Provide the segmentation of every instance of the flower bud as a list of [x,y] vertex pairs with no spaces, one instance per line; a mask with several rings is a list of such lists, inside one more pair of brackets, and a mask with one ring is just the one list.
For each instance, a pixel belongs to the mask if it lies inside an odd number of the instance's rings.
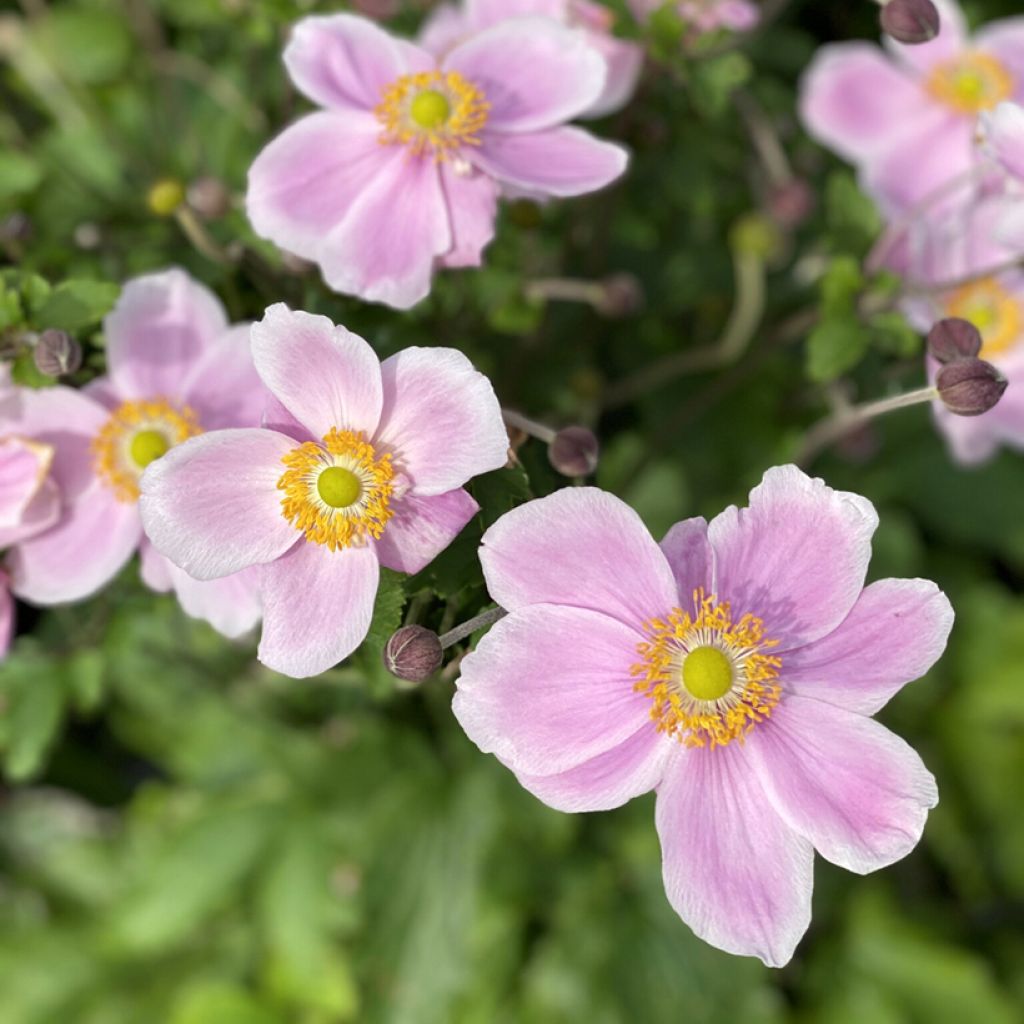
[[593,432],[583,426],[571,426],[561,430],[557,433],[549,446],[548,455],[551,465],[561,474],[571,477],[580,477],[592,474],[597,467],[599,454],[599,443]]
[[211,176],[204,176],[191,183],[188,189],[187,196],[189,205],[202,217],[206,220],[215,220],[224,216],[230,208],[231,200],[230,194],[224,183],[218,178]]
[[168,217],[173,215],[185,200],[185,191],[180,181],[170,178],[165,178],[154,183],[147,194],[146,201],[151,212],[162,217]]
[[20,211],[15,211],[0,221],[0,241],[22,243],[31,240],[33,233],[33,224],[28,215]]
[[977,357],[982,347],[982,337],[976,326],[969,321],[958,318],[948,318],[939,321],[932,327],[927,336],[928,353],[939,362],[945,364],[951,363],[961,359]]
[[644,306],[644,291],[639,281],[634,275],[627,273],[616,273],[606,277],[601,281],[602,294],[595,304],[598,312],[610,318],[623,318],[637,313]]
[[42,373],[51,377],[59,377],[75,373],[82,365],[82,350],[77,341],[65,331],[53,329],[47,329],[39,336],[33,351],[33,357],[36,368]]
[[963,358],[946,365],[939,371],[936,381],[939,397],[948,410],[957,415],[966,416],[978,416],[992,409],[1000,400],[1007,387],[1008,381],[992,364],[976,358]]
[[935,38],[940,32],[940,19],[939,14],[932,0],[889,0],[881,10],[881,25],[884,32],[901,43],[912,45],[925,43]]
[[441,643],[436,633],[424,627],[416,625],[409,625],[401,628],[394,633],[386,644],[383,654],[384,663],[389,672],[400,679],[416,683],[422,682],[431,676],[441,666],[443,658]]

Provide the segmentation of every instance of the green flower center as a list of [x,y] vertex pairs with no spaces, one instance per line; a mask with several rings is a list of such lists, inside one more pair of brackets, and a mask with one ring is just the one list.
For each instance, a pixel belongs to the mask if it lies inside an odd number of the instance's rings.
[[339,466],[335,466],[322,470],[317,479],[317,491],[323,502],[332,508],[336,509],[349,507],[359,500],[362,493],[362,483],[359,477],[350,470]]
[[428,130],[438,129],[447,122],[451,114],[451,105],[449,100],[443,93],[433,90],[424,90],[416,95],[409,106],[409,114],[413,122],[421,128]]
[[140,469],[144,469],[153,462],[167,453],[171,446],[170,440],[158,430],[148,429],[137,432],[131,440],[129,451],[131,459]]
[[706,646],[696,648],[686,655],[682,667],[683,683],[686,689],[694,698],[704,701],[714,701],[728,693],[733,683],[733,673],[731,661],[723,651],[715,647]]

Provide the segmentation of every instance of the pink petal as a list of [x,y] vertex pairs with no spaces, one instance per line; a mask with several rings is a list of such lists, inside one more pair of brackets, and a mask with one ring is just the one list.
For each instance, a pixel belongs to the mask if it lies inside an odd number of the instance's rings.
[[286,555],[262,568],[261,585],[264,607],[264,627],[258,651],[259,660],[271,669],[296,678],[318,675],[344,659],[363,642],[370,626],[379,578],[379,563],[372,547],[353,547],[332,552],[324,546],[303,541]]
[[442,257],[441,264],[449,268],[479,266],[482,261],[482,252],[494,237],[497,211],[498,187],[491,177],[472,169],[466,174],[455,172],[450,161],[441,166],[441,178],[450,219],[453,242],[452,249]]
[[816,140],[851,161],[859,162],[871,154],[898,146],[913,124],[937,104],[929,98],[921,83],[900,68],[877,47],[864,43],[846,43],[823,46],[817,53],[800,84],[800,114],[805,127]]
[[911,746],[872,719],[814,700],[789,695],[774,709],[771,719],[753,730],[745,744],[772,806],[789,826],[808,839],[826,859],[847,869],[864,875],[905,857],[920,840],[929,809],[939,802],[935,781]]
[[38,535],[51,527],[59,520],[62,509],[61,495],[54,481],[50,479],[45,479],[23,509],[18,521],[7,525],[0,526],[0,548],[7,548]]
[[974,43],[977,49],[994,55],[1012,72],[1016,80],[1014,95],[1018,102],[1024,101],[1024,17],[1010,17],[991,22],[981,28],[974,39]]
[[450,3],[441,3],[431,10],[420,31],[417,41],[418,45],[437,58],[440,58],[470,34],[472,30],[460,7]]
[[508,135],[486,131],[480,148],[468,155],[474,164],[503,183],[538,194],[565,197],[577,196],[605,187],[623,174],[628,163],[628,154],[622,147],[596,138],[583,130],[573,127],[563,127],[542,131]]
[[572,119],[593,105],[605,88],[606,68],[601,56],[588,45],[585,34],[560,27],[549,19],[529,17],[506,20],[472,37],[455,48],[443,61],[444,69],[459,72],[483,91],[489,106],[487,132],[530,132],[554,127]]
[[862,593],[847,618],[833,632],[803,648],[785,653],[781,675],[786,690],[831,703],[847,710],[869,715],[883,707],[905,684],[924,675],[943,653],[955,617],[948,598],[931,581],[916,579],[885,579],[869,585]]
[[223,578],[205,581],[196,580],[181,569],[169,562],[172,585],[182,609],[190,616],[207,622],[223,636],[233,639],[251,632],[259,622],[262,614],[262,605],[259,588],[262,577],[262,567],[254,566]]
[[335,326],[327,317],[291,310],[281,302],[268,308],[262,321],[253,325],[251,334],[252,354],[256,368],[266,387],[300,423],[319,440],[333,428],[363,431],[371,437],[380,420],[382,404],[381,367],[376,355],[366,341],[341,326]]
[[568,19],[568,0],[463,0],[467,19],[477,32],[512,18],[533,16],[548,18],[564,24]]
[[508,439],[497,398],[488,379],[476,370],[465,355],[456,349],[410,347],[388,358],[381,366],[384,396],[383,409],[374,443],[394,451],[395,465],[411,479],[413,492],[419,496],[441,495],[460,487],[476,475],[505,466],[508,455]]
[[490,596],[506,610],[513,611],[534,604],[560,604],[602,612],[634,628],[677,607],[679,599],[669,563],[637,514],[618,498],[595,487],[566,488],[544,498],[529,502],[503,515],[483,536],[480,557]]
[[981,114],[981,118],[989,146],[998,162],[1012,175],[1024,181],[1024,106],[1013,103],[1005,102],[998,105],[993,112]]
[[13,639],[15,627],[15,605],[10,592],[6,578],[0,571],[0,662],[6,657],[10,649]]
[[229,427],[256,427],[260,425],[269,395],[255,369],[250,344],[251,324],[242,324],[231,328],[212,344],[205,354],[196,364],[184,386],[184,397],[187,404],[195,410],[203,429],[207,431]]
[[727,952],[758,957],[769,966],[785,966],[810,923],[813,880],[813,850],[810,843],[786,825],[768,801],[743,745],[736,743],[717,748],[684,748],[681,744],[657,791],[656,824],[661,843],[665,892],[673,908],[698,937]]
[[968,32],[963,12],[957,0],[932,0],[938,10],[940,21],[940,33],[935,39],[923,44],[908,45],[899,43],[887,36],[883,37],[884,44],[904,65],[919,75],[925,75],[938,64],[955,58],[968,48]]
[[618,746],[564,772],[546,776],[517,774],[518,781],[547,805],[564,812],[600,811],[613,809],[653,789],[662,777],[665,764],[673,749],[673,742],[657,732],[652,723],[647,722],[630,738]]
[[54,454],[51,446],[16,436],[0,437],[0,548],[6,548],[53,525],[60,513],[60,498],[58,489],[49,476]]
[[686,608],[691,607],[694,591],[701,587],[710,594],[713,577],[713,553],[707,535],[707,523],[701,516],[676,523],[668,532],[661,542],[660,546],[675,576],[680,605]]
[[431,155],[415,156],[408,147],[394,145],[387,148],[386,160],[377,170],[373,184],[366,188],[343,221],[326,236],[318,258],[326,283],[335,290],[402,309],[410,308],[429,294],[435,260],[450,250],[454,241],[437,163]]
[[343,220],[394,154],[393,147],[380,143],[381,125],[371,114],[344,114],[331,111],[309,114],[284,130],[261,151],[249,169],[246,212],[256,233],[288,251],[317,261],[329,232]]
[[633,96],[644,64],[645,52],[642,46],[621,40],[610,34],[590,32],[587,40],[606,59],[607,75],[604,90],[595,102],[581,115],[590,118],[604,117],[623,108]]
[[140,576],[144,584],[152,590],[159,593],[168,593],[172,588],[172,575],[173,563],[155,549],[150,541],[144,537],[139,547],[140,561]]
[[118,502],[105,486],[98,482],[66,504],[60,521],[44,533],[20,544],[9,556],[14,594],[34,604],[47,605],[77,601],[89,596],[112,580],[128,561],[141,540],[142,529],[137,510],[133,504]]
[[105,319],[108,373],[121,400],[162,396],[171,399],[180,399],[184,383],[197,360],[229,328],[223,306],[212,292],[182,270],[174,268],[133,279],[126,284],[114,309]]
[[383,535],[376,543],[378,556],[382,565],[397,571],[413,574],[423,569],[452,542],[480,508],[465,490],[457,489],[441,495],[424,497],[408,494],[392,504],[394,514],[387,524]]
[[308,97],[322,106],[346,112],[371,111],[381,101],[384,90],[401,76],[411,71],[426,70],[433,65],[426,53],[420,54],[408,43],[395,39],[370,20],[347,14],[305,17],[294,26],[291,39],[284,53],[284,61],[293,82]]
[[249,566],[278,559],[303,535],[283,516],[277,484],[284,472],[282,457],[296,446],[293,440],[273,431],[258,429],[232,429],[205,434],[180,444],[149,466],[141,479],[139,508],[146,533],[158,551],[198,580],[227,576]]
[[715,553],[716,576],[715,591],[719,601],[730,601],[734,618],[750,613],[764,620],[766,636],[778,641],[778,652],[802,646],[831,632],[844,620],[861,592],[870,556],[870,543],[879,520],[871,503],[858,495],[832,490],[819,479],[811,479],[794,465],[768,469],[761,483],[751,492],[749,509],[728,508],[709,524],[709,538]]
[[[555,605],[537,605],[519,609],[497,623],[463,661],[452,710],[468,736],[484,753],[493,753],[516,773],[545,776],[568,771],[625,743],[641,728],[650,725],[650,699],[635,691],[630,669],[636,662],[640,633],[607,616],[586,610]],[[606,787],[610,783],[596,772],[594,779]],[[628,758],[619,763],[628,768]]]

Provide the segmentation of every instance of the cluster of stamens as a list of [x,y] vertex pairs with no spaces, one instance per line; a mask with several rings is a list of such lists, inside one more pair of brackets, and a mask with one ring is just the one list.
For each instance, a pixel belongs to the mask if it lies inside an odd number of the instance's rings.
[[1012,75],[1003,63],[989,53],[969,52],[938,64],[931,73],[927,81],[927,88],[934,97],[961,112],[973,114],[992,109],[1002,101],[1012,96],[1015,83]]
[[281,459],[287,469],[278,482],[278,489],[284,492],[282,510],[284,517],[305,533],[307,540],[327,546],[331,551],[365,542],[366,537],[379,539],[393,514],[390,505],[394,472],[390,453],[378,455],[363,433],[333,428],[320,442],[304,442]]
[[116,409],[91,443],[96,474],[113,490],[117,500],[128,503],[139,499],[139,480],[146,467],[182,441],[202,433],[196,414],[189,406],[175,407],[162,397],[153,399],[125,402]]
[[404,75],[384,90],[383,99],[375,109],[375,114],[384,127],[380,139],[383,144],[407,144],[416,155],[432,152],[436,160],[442,161],[463,146],[480,146],[479,133],[486,124],[490,105],[479,88],[456,72],[434,71]]
[[983,338],[983,348],[979,354],[982,359],[989,359],[1001,355],[1020,341],[1024,330],[1024,309],[1021,302],[994,278],[985,278],[968,284],[953,292],[945,301],[946,315],[969,321],[977,328]]
[[655,619],[646,624],[648,639],[637,645],[642,661],[632,667],[636,690],[652,699],[651,715],[659,731],[691,747],[723,746],[735,739],[741,739],[758,723],[769,717],[782,695],[778,680],[781,658],[763,653],[777,645],[777,641],[765,639],[763,621],[749,613],[734,622],[728,602],[720,603],[701,589],[695,591],[693,613],[676,608],[662,619]]

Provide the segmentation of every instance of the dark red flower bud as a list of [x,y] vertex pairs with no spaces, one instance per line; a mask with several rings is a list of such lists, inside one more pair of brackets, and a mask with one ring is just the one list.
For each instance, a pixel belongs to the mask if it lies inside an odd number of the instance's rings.
[[977,357],[983,345],[981,334],[975,325],[969,321],[958,318],[949,318],[938,321],[931,329],[927,337],[928,352],[939,362],[945,364],[954,362],[961,359]]
[[911,45],[922,44],[936,38],[940,30],[940,19],[939,14],[932,0],[889,0],[882,9],[880,17],[883,31],[899,42]]
[[599,455],[599,443],[593,432],[583,426],[570,426],[559,431],[549,446],[548,455],[551,465],[561,474],[571,477],[587,476],[593,473],[597,467]]
[[48,329],[39,336],[33,351],[33,357],[36,368],[43,374],[53,377],[59,377],[75,373],[82,366],[82,350],[78,342],[64,330]]
[[225,184],[217,178],[212,176],[205,176],[197,179],[189,185],[187,192],[187,200],[190,206],[205,220],[215,220],[224,216],[230,208],[231,202],[230,194]]
[[941,402],[954,414],[964,416],[979,416],[990,410],[999,402],[1007,387],[1008,381],[992,364],[976,358],[963,358],[945,365],[938,373],[936,384]]
[[440,640],[437,634],[427,628],[416,625],[410,625],[401,628],[392,635],[385,647],[383,654],[384,663],[389,672],[401,679],[411,682],[420,683],[430,677],[442,665],[443,655]]
[[597,311],[603,315],[612,318],[620,318],[630,316],[638,312],[644,305],[645,297],[641,282],[631,273],[617,273],[605,277],[601,283],[602,294],[596,303]]

